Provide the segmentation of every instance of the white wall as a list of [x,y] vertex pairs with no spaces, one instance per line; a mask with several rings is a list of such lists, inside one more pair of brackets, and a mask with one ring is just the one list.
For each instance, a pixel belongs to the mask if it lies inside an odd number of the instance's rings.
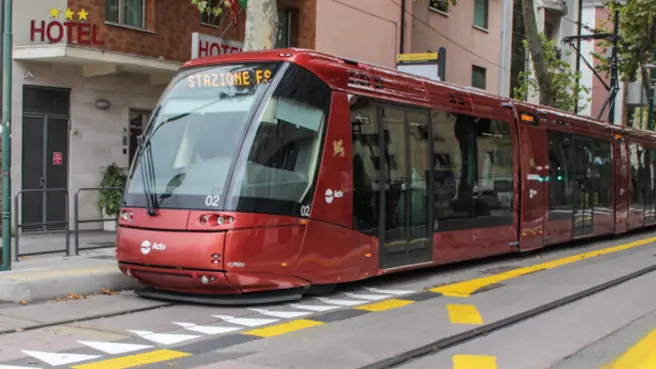
[[[84,78],[81,73],[81,67],[65,65],[28,62],[13,62],[12,140],[12,198],[22,187],[21,179],[22,125],[22,92],[23,84],[71,88],[71,129],[69,133],[69,155],[68,172],[71,218],[74,192],[81,187],[98,187],[102,178],[104,168],[114,162],[121,166],[128,166],[128,154],[123,154],[122,138],[124,134],[123,130],[129,126],[129,109],[143,109],[150,110],[154,108],[165,86],[151,86],[145,77],[133,75],[113,75],[89,78]],[[80,196],[80,219],[97,219],[102,217],[98,205],[98,194],[91,192]],[[108,100],[112,105],[109,110],[102,111],[95,108],[95,101],[100,98]],[[91,223],[84,225],[80,225],[80,229],[100,229],[103,223]],[[23,79],[28,70],[34,76],[30,79]]]

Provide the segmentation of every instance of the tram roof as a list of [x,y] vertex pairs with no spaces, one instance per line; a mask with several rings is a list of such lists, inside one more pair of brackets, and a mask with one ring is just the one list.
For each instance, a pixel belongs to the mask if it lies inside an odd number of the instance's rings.
[[493,105],[499,106],[503,103],[511,103],[518,109],[544,116],[550,116],[554,119],[582,123],[606,130],[618,131],[631,135],[656,138],[656,133],[612,124],[596,119],[575,114],[549,107],[497,95],[490,92],[472,87],[462,86],[443,81],[436,81],[375,64],[329,54],[311,49],[286,48],[282,49],[261,50],[197,58],[184,63],[181,69],[238,62],[251,62],[284,61],[299,64],[311,70],[330,86],[335,89],[372,97],[383,95],[401,102],[433,106],[438,100],[451,102],[458,105],[459,110],[477,111],[476,106],[485,105],[489,108]]

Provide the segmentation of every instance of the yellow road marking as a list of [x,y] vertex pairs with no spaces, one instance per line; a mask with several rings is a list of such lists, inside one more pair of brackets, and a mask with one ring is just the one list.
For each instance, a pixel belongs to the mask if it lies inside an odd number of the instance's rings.
[[244,332],[241,334],[252,335],[262,337],[270,337],[280,335],[294,331],[308,328],[316,326],[323,325],[323,322],[316,321],[310,320],[301,319],[267,327]]
[[74,366],[71,368],[78,369],[121,369],[156,363],[188,356],[192,355],[184,352],[163,349],[140,354],[125,356],[107,360]]
[[436,287],[428,290],[430,291],[453,297],[468,297],[476,291],[484,287],[540,270],[550,269],[582,260],[594,257],[617,252],[649,244],[656,241],[656,237],[653,237],[604,249],[587,252],[551,261],[512,270],[492,276],[483,277],[462,282]]
[[377,312],[389,310],[405,306],[413,303],[415,301],[396,299],[392,299],[373,303],[364,305],[360,305],[352,309],[359,310],[363,310],[373,312]]
[[465,355],[454,355],[452,359],[453,361],[453,369],[497,369],[496,357],[492,356]]
[[605,365],[600,369],[651,369],[656,368],[656,330],[654,330],[621,356],[611,363]]
[[457,305],[451,304],[446,306],[449,314],[449,318],[452,324],[482,324],[484,323],[482,318],[476,307],[473,305]]

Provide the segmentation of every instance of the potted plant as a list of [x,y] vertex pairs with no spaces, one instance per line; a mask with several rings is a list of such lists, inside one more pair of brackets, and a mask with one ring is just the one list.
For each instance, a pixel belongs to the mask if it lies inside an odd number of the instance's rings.
[[123,197],[123,193],[127,179],[127,171],[113,163],[107,167],[100,185],[103,188],[100,192],[100,197],[99,204],[103,215],[103,219],[110,218],[114,218],[114,220],[104,222],[103,230],[108,231],[114,231],[118,222],[118,217],[121,207]]

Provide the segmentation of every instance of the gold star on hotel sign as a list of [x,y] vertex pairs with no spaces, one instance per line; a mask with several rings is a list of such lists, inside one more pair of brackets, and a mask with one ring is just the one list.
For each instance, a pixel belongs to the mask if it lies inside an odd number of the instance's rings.
[[67,8],[65,11],[55,8],[49,9],[50,18],[55,19],[59,18],[60,13],[63,13],[66,20],[88,20],[89,13],[83,8],[79,11],[75,13],[71,8]]

